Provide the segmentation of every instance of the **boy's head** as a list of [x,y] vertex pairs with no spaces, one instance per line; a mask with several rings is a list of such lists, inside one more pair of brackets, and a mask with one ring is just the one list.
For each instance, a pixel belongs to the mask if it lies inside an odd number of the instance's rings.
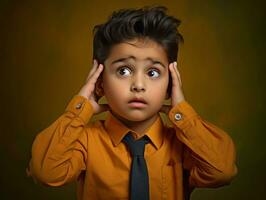
[[109,54],[112,47],[116,44],[129,40],[136,38],[148,38],[156,42],[162,46],[165,50],[168,58],[169,63],[173,62],[177,60],[178,49],[179,43],[184,40],[182,36],[177,29],[181,21],[173,17],[166,14],[167,7],[157,6],[155,7],[146,7],[139,9],[124,9],[114,12],[109,18],[107,22],[103,24],[97,25],[94,28],[93,53],[93,57],[99,61],[97,62],[103,63],[107,58]]
[[[113,12],[106,23],[94,26],[93,56],[98,62],[104,64],[105,68],[98,80],[96,84],[96,94],[100,95],[105,95],[110,107],[116,112],[123,116],[123,111],[121,107],[122,102],[118,102],[124,94],[128,99],[135,97],[150,98],[158,101],[156,102],[147,102],[147,106],[150,104],[156,106],[150,109],[154,112],[159,111],[164,99],[170,97],[171,93],[171,77],[168,71],[168,64],[177,60],[179,43],[183,41],[182,35],[178,32],[177,27],[181,24],[179,20],[166,14],[166,7],[156,6],[158,7],[146,7],[139,9],[125,9]],[[146,108],[141,108],[131,107],[131,109],[140,111]],[[112,87],[116,85],[116,89]]]

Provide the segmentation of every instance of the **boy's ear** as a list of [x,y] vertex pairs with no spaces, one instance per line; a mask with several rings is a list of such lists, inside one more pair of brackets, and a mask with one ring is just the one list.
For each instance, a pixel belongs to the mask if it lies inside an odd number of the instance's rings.
[[101,75],[97,80],[95,86],[95,92],[98,97],[100,97],[104,96],[103,83]]

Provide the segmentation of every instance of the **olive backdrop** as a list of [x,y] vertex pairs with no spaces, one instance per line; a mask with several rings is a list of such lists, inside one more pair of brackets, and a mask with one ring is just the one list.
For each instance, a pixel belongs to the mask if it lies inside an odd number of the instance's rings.
[[251,199],[261,199],[265,193],[265,166],[266,160],[265,141],[266,137],[265,124],[265,44],[266,26],[265,5],[264,1],[210,0],[153,0],[110,1],[104,0],[71,0],[24,1],[0,0],[0,8],[1,38],[0,42],[1,84],[1,131],[0,160],[1,174],[0,178],[1,190],[1,199],[36,199],[40,200],[75,199],[75,183],[59,188],[51,188],[36,184],[31,178],[27,178],[25,170],[29,160],[31,145],[35,136],[60,116],[68,103],[83,85],[92,63],[92,29],[94,25],[104,22],[114,9],[136,7],[157,4],[167,6],[170,14],[182,20],[180,30],[186,42],[182,45],[178,63],[186,99],[203,118],[215,124],[225,130],[234,139],[237,149],[237,163],[239,172],[231,185],[216,189],[198,189],[193,192],[192,200],[212,199],[216,200]]

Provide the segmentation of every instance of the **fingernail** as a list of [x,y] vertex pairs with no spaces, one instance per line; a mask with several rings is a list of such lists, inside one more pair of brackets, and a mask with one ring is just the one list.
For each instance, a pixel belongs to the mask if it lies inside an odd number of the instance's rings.
[[175,66],[175,62],[172,63],[172,68],[176,67]]

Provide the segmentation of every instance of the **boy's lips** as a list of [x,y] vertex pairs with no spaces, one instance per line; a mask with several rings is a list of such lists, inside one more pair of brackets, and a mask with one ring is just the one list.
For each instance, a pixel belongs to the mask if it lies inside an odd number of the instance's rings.
[[129,107],[133,107],[140,108],[148,106],[147,105],[147,101],[146,103],[145,99],[141,98],[134,98],[130,100],[128,104],[131,106]]
[[146,104],[147,104],[147,103],[144,98],[138,97],[136,97],[132,99],[128,102],[130,103],[135,102]]

